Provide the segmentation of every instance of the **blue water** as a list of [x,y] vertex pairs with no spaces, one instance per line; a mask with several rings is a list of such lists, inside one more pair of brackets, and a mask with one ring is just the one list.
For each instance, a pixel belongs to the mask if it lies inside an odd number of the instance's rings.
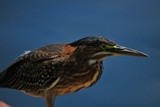
[[[122,45],[140,50],[150,55],[150,58],[124,57],[112,57],[104,61],[104,71],[102,76],[98,83],[92,87],[75,93],[63,96],[57,97],[56,102],[56,107],[98,107],[96,106],[105,107],[160,107],[160,30],[160,0],[82,0],[72,0],[68,1],[62,0],[14,0],[1,0],[0,3],[0,71],[6,68],[18,56],[25,51],[30,50],[52,43],[66,43],[71,42],[86,36],[95,35],[100,35],[110,39]],[[41,99],[28,96],[16,90],[4,89],[0,89],[0,100],[4,101],[14,107],[44,107],[45,102]]]

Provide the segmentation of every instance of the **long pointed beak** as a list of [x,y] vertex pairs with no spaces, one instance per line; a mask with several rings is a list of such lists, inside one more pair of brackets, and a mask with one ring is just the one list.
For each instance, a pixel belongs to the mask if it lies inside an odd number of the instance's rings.
[[133,56],[146,57],[150,57],[148,55],[142,52],[138,51],[134,49],[128,48],[121,46],[118,45],[114,46],[114,47],[112,51],[115,55],[126,55]]

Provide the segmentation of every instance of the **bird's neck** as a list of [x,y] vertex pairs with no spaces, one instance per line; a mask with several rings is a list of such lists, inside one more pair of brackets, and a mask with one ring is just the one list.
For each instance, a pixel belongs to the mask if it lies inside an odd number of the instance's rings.
[[90,66],[92,67],[95,66],[101,66],[101,62],[102,62],[101,60],[93,59],[87,54],[89,53],[85,53],[83,49],[84,48],[73,47],[69,45],[66,45],[64,49],[65,50],[64,53],[65,51],[66,61],[66,66],[70,68],[68,69],[71,69],[71,67],[77,67],[81,69],[83,69]]

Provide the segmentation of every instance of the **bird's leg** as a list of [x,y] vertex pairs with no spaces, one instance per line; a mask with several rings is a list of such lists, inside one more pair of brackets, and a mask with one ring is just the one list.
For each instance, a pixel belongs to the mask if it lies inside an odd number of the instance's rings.
[[46,103],[47,107],[54,107],[55,97],[56,97],[52,91],[47,91],[45,95]]

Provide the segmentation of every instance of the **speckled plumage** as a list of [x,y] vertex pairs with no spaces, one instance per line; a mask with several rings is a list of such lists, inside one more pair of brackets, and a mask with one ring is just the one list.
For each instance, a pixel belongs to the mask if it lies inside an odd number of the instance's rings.
[[106,57],[119,54],[130,55],[141,56],[145,56],[147,55],[137,51],[132,51],[131,49],[125,50],[127,48],[121,48],[117,45],[111,41],[102,37],[87,37],[74,42],[69,44],[54,44],[48,45],[30,52],[28,52],[22,55],[12,64],[0,74],[0,87],[10,88],[15,89],[21,90],[27,94],[34,96],[43,97],[45,98],[47,103],[47,107],[53,107],[52,102],[55,96],[69,93],[77,91],[83,88],[91,87],[101,77],[103,64],[102,60]]
[[61,66],[62,57],[58,56],[54,51],[52,52],[47,51],[47,49],[41,48],[43,49],[39,49],[19,57],[16,61],[3,72],[2,83],[1,85],[5,87],[13,88],[26,91],[31,91],[48,88],[50,86],[50,82],[55,80],[61,75],[62,71],[60,70]]

